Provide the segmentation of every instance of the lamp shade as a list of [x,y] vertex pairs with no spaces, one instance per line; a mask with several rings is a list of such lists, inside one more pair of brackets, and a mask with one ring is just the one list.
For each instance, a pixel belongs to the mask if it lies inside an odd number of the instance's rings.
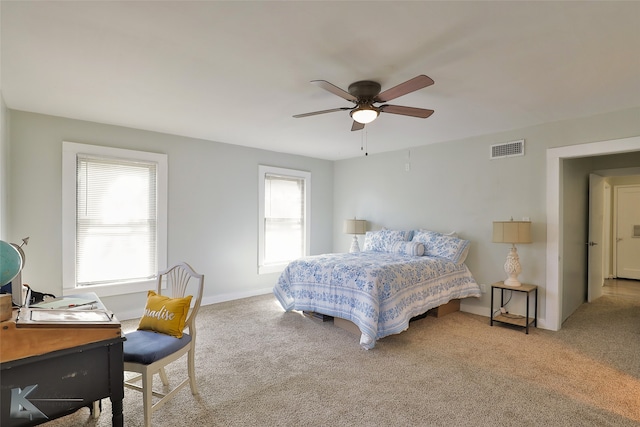
[[493,221],[493,243],[510,243],[514,244],[519,243],[532,243],[531,234],[531,222],[527,221]]
[[366,220],[348,219],[344,220],[343,232],[346,234],[361,235],[366,233]]

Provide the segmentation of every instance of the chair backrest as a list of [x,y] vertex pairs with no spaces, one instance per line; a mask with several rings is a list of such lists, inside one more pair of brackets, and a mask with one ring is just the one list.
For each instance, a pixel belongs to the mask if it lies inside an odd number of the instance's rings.
[[[190,265],[184,261],[157,274],[157,293],[163,295],[173,298],[181,298],[187,295],[193,296],[190,310],[185,323],[185,329],[189,329],[189,333],[195,340],[195,319],[200,307],[202,299],[204,287],[204,275],[196,273]],[[163,285],[167,285],[163,292]]]

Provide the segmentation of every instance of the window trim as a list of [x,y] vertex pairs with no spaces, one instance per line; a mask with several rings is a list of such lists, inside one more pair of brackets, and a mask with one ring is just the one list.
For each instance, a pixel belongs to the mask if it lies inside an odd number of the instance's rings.
[[310,219],[311,193],[311,172],[284,168],[263,165],[259,165],[258,176],[258,223],[258,274],[281,273],[289,262],[268,264],[264,264],[265,250],[264,240],[265,226],[265,174],[274,174],[288,177],[304,179],[305,184],[304,229],[304,256],[310,255],[310,235],[311,223]]
[[157,260],[158,270],[164,270],[167,264],[168,202],[168,156],[165,154],[85,144],[63,141],[62,155],[62,278],[64,295],[72,294],[80,292],[94,292],[100,297],[143,292],[155,286],[155,279],[151,279],[133,282],[77,287],[75,266],[76,254],[76,191],[77,187],[76,170],[76,160],[78,154],[83,154],[134,161],[153,162],[157,164],[156,202],[157,206]]

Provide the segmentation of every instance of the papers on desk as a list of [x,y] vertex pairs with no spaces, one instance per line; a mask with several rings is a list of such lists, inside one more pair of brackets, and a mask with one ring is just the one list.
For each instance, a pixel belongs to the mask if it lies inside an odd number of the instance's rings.
[[106,309],[95,293],[87,293],[64,296],[30,306],[22,307],[19,311],[16,320],[16,327],[57,328],[109,328],[120,327],[119,323],[112,312]]
[[54,327],[58,328],[65,327],[111,327],[112,323],[118,326],[117,322],[113,322],[113,314],[102,309],[86,310],[75,310],[65,309],[61,310],[51,309],[38,309],[22,307],[19,312],[16,321],[16,327]]
[[61,297],[55,299],[43,302],[36,304],[30,305],[29,308],[44,309],[69,309],[79,307],[83,307],[84,310],[92,309],[97,302],[95,299],[91,299],[76,297]]

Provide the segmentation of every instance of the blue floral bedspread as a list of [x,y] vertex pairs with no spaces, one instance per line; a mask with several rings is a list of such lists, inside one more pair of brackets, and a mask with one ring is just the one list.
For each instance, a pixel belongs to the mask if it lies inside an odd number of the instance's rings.
[[275,296],[286,311],[295,310],[311,311],[349,320],[358,326],[362,334],[360,344],[367,349],[373,348],[377,339],[407,330],[410,319],[454,299],[469,297],[481,297],[480,288],[464,263],[459,265],[445,259],[425,256],[417,257],[385,252],[367,251],[347,254],[341,253],[305,257],[292,262],[283,271],[274,290]]

